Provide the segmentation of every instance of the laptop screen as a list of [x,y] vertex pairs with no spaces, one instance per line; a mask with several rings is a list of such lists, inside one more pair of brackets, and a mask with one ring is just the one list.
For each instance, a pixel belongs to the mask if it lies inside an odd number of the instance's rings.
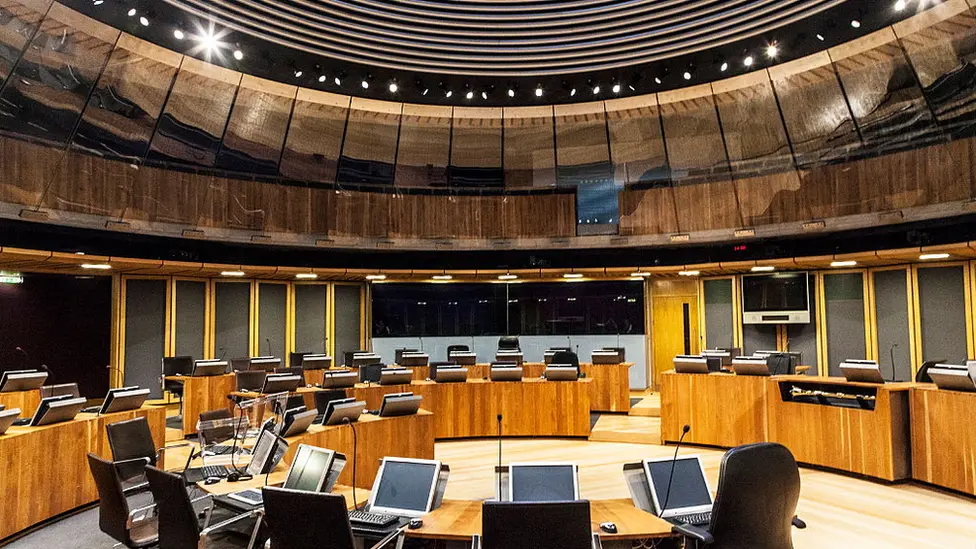
[[323,484],[334,454],[332,451],[301,444],[289,469],[284,488],[303,491],[318,491]]
[[576,474],[574,465],[512,465],[510,470],[511,480],[511,498],[513,502],[573,501],[578,499],[576,484]]
[[432,490],[438,476],[438,467],[436,463],[399,461],[386,458],[383,465],[382,475],[376,487],[376,493],[373,503],[373,507],[419,512],[426,512]]
[[667,509],[671,510],[691,507],[711,505],[712,499],[697,456],[689,458],[679,458],[675,463],[675,469],[671,483],[670,496],[668,497],[668,485],[671,472],[672,460],[648,462],[650,481],[655,492],[660,505],[663,505],[667,497]]

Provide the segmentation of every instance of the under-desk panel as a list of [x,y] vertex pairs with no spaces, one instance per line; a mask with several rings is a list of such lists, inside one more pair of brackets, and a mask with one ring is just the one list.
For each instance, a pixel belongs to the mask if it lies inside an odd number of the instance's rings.
[[721,373],[705,374],[690,374],[668,371],[661,374],[661,430],[663,442],[677,442],[685,425],[692,427],[684,439],[685,443],[727,447],[766,441],[766,393],[769,377],[741,376]]
[[913,389],[911,403],[912,433],[912,475],[914,479],[976,496],[976,423],[972,420],[976,409],[976,393],[970,393],[936,389],[934,385],[927,384]]

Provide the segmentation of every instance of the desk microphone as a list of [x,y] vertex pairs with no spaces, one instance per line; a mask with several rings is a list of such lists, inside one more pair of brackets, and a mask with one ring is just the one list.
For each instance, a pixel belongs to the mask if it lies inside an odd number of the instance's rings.
[[358,445],[357,434],[353,423],[348,416],[342,418],[342,423],[350,425],[353,435],[353,453],[352,460],[353,458],[352,481],[352,494],[354,502],[354,509],[359,510],[356,494],[357,463],[358,461]]
[[226,355],[227,351],[228,350],[224,347],[220,347],[219,350],[221,353],[219,359],[218,357],[218,361],[223,361]]
[[274,355],[271,342],[270,337],[266,337],[266,340],[268,348],[268,355],[272,357],[274,356]]
[[685,424],[682,429],[682,433],[677,444],[671,466],[665,500],[663,505],[658,516],[663,516],[668,504],[675,466],[679,449],[684,437],[690,430],[690,425]]
[[889,351],[891,363],[891,371],[892,375],[891,380],[894,382],[896,379],[896,372],[894,356],[893,352],[894,348],[898,347],[898,343],[893,343],[890,348]]
[[24,356],[24,369],[29,368],[30,361],[30,357],[28,353],[21,347],[17,346],[14,350]]
[[423,352],[424,350],[424,341],[422,336],[418,336],[418,337],[420,344],[420,351]]
[[498,477],[498,501],[502,501],[502,475],[501,471],[502,463],[502,415],[500,412],[497,416],[498,446],[498,469],[496,473]]

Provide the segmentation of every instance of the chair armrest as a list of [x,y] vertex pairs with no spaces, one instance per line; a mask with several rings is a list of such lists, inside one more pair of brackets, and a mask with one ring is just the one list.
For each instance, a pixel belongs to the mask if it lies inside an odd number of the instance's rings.
[[371,547],[370,549],[381,549],[392,541],[396,539],[402,535],[405,528],[405,526],[397,529],[389,534]]
[[156,512],[156,505],[154,502],[153,504],[131,510],[127,518],[126,527],[131,529],[135,523],[141,522],[145,520],[150,516]]
[[792,526],[796,527],[798,529],[804,529],[807,527],[806,523],[797,516],[792,517]]
[[472,535],[472,536],[470,549],[481,549],[481,536],[477,534]]
[[714,543],[714,538],[707,530],[688,524],[677,524],[672,526],[672,532],[694,539],[701,542],[706,545]]
[[246,513],[230,518],[219,523],[208,527],[202,530],[200,536],[203,538],[207,537],[212,533],[242,520],[257,517],[261,517],[264,513],[264,509],[255,509]]
[[599,533],[592,533],[591,548],[594,549],[602,549],[602,542]]
[[138,458],[134,458],[125,460],[115,461],[112,462],[112,465],[116,467],[120,465],[131,463],[144,462],[145,464],[149,464],[151,460],[146,457],[142,457]]

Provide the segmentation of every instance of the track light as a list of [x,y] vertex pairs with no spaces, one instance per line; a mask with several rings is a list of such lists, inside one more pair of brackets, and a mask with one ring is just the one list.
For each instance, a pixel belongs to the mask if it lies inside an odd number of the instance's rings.
[[616,94],[620,92],[621,88],[621,87],[619,83],[615,83],[612,88],[612,92]]
[[535,89],[535,96],[538,97],[542,97],[543,95],[543,88],[540,86]]
[[397,83],[393,82],[389,84],[389,90],[391,93],[395,93],[398,91],[398,87]]
[[233,52],[233,56],[236,60],[240,61],[243,60],[244,56],[243,52],[240,50],[236,50]]
[[469,100],[473,98],[473,91],[468,91],[465,96]]
[[723,72],[727,71],[728,67],[728,63],[727,62],[723,62],[720,67],[720,71]]
[[592,92],[595,96],[596,95],[600,93],[600,87],[601,86],[597,85],[592,88]]
[[508,92],[508,96],[511,97],[515,97],[515,90],[513,89],[509,89]]
[[768,58],[774,58],[777,56],[778,52],[778,48],[775,44],[771,44],[766,47],[766,51],[765,52]]
[[861,24],[860,21],[855,19],[851,21],[851,27],[856,28],[854,29],[860,28]]
[[361,83],[362,88],[364,89],[368,89],[369,87],[369,83],[367,80],[363,80]]

